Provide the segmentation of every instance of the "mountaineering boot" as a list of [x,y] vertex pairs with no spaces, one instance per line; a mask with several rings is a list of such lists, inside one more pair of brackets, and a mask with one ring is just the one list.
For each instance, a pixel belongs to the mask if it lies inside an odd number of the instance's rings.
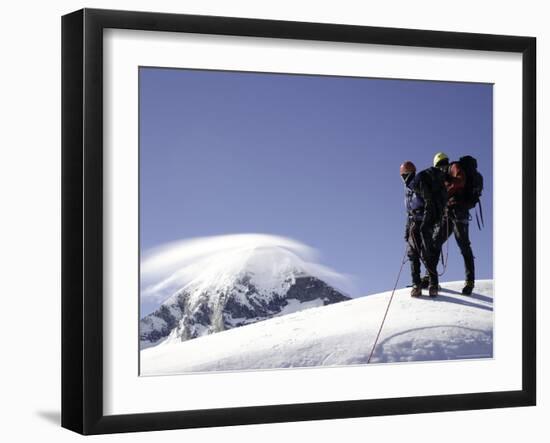
[[422,291],[420,286],[418,285],[413,285],[413,286],[410,293],[411,297],[419,297],[422,295]]
[[427,289],[429,286],[429,277],[428,275],[424,275],[421,280],[421,284],[420,284],[422,289]]
[[429,296],[432,297],[436,297],[438,294],[438,290],[439,286],[437,285],[431,285],[433,286],[429,286],[428,291],[429,289]]
[[471,295],[474,287],[474,281],[466,281],[465,284],[464,288],[462,290],[462,294],[465,295]]

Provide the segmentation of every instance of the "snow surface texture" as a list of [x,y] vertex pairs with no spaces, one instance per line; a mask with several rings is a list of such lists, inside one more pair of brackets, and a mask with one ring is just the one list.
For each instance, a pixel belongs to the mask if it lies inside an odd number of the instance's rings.
[[[141,375],[163,375],[193,372],[332,366],[366,364],[387,305],[391,291],[320,307],[316,307],[184,342],[167,342],[141,351]],[[397,289],[371,363],[483,358],[491,358],[493,354],[493,280],[476,281],[476,288],[471,296],[460,295],[463,282],[442,283],[440,295],[434,299],[428,297],[410,298],[410,288]]]

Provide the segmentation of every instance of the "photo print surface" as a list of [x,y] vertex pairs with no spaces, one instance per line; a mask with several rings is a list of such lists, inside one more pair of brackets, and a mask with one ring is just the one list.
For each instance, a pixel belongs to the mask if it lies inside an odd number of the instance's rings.
[[140,316],[140,376],[199,372],[297,368],[489,358],[493,356],[493,84],[143,67],[139,68]]

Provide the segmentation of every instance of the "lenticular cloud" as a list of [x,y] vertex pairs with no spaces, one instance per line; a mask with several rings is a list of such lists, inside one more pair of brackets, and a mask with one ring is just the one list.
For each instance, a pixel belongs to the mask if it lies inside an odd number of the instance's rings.
[[236,234],[195,238],[168,243],[148,251],[141,258],[141,296],[151,299],[161,301],[190,283],[199,280],[206,281],[217,278],[221,275],[235,274],[246,268],[254,273],[268,273],[280,266],[291,266],[305,273],[319,278],[335,286],[348,291],[352,289],[349,276],[341,274],[319,263],[319,255],[315,249],[290,238],[264,234]]

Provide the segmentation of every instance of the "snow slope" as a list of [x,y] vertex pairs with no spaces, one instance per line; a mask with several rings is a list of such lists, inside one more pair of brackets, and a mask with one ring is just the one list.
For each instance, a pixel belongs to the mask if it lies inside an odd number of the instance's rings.
[[[282,316],[188,341],[176,343],[164,343],[141,351],[141,375],[160,375],[193,372],[366,364],[386,308],[391,292],[386,292]],[[479,358],[492,358],[493,328],[493,280],[476,281],[476,287],[471,297],[461,295],[462,282],[443,283],[440,295],[434,299],[425,296],[413,299],[409,295],[410,288],[397,290],[371,363]]]

